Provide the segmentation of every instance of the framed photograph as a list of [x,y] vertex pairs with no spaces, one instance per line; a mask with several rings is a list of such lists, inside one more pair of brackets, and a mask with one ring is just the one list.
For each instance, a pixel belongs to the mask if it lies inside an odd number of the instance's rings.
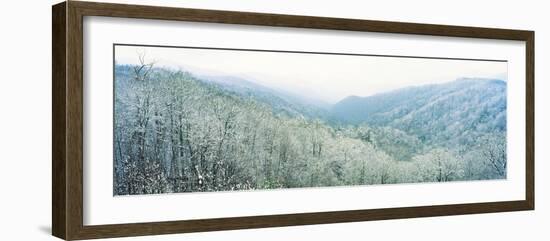
[[331,223],[528,210],[534,210],[534,32],[530,31],[286,15],[68,1],[53,6],[53,136],[52,225],[53,235],[69,240]]

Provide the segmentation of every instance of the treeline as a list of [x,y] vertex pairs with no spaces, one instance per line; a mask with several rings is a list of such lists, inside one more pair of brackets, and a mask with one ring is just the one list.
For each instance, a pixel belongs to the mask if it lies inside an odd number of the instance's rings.
[[402,131],[388,127],[371,127],[367,125],[331,126],[321,120],[277,114],[271,107],[252,98],[229,91],[215,84],[203,81],[186,72],[157,68],[142,61],[141,66],[115,65],[114,195],[145,194],[179,192],[215,191],[354,185],[488,179],[504,178],[506,174],[506,157],[505,132],[488,133],[466,147],[447,148],[427,145],[417,138]]

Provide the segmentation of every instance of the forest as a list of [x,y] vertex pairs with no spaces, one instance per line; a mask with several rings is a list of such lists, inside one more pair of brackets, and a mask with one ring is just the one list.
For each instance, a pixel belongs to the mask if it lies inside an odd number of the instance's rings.
[[384,184],[506,179],[506,83],[500,80],[478,79],[460,79],[442,84],[411,87],[366,97],[351,96],[329,107],[320,107],[262,88],[236,82],[229,84],[195,75],[188,71],[157,67],[140,56],[140,65],[115,64],[114,119],[114,172],[113,195],[122,195],[269,189]]

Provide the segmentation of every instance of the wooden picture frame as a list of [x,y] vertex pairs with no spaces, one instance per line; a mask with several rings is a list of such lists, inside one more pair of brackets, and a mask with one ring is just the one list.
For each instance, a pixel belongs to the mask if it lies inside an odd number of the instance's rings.
[[[69,240],[180,233],[303,225],[423,217],[530,210],[534,209],[534,47],[534,31],[529,31],[425,24],[315,17],[175,8],[71,1],[53,5],[52,29],[52,103],[53,107],[52,118],[52,232],[54,236]],[[373,209],[240,217],[141,223],[129,223],[89,226],[83,224],[83,87],[83,16],[97,16],[217,23],[305,28],[424,35],[503,40],[525,41],[526,81],[526,112],[525,199],[496,202]]]

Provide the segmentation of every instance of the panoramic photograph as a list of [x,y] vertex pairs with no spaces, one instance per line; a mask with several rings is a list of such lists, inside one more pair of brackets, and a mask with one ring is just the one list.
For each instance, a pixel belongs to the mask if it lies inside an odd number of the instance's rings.
[[153,46],[116,44],[114,48],[113,191],[114,196],[194,192],[239,191],[346,186],[451,182],[507,179],[507,61],[334,53]]

